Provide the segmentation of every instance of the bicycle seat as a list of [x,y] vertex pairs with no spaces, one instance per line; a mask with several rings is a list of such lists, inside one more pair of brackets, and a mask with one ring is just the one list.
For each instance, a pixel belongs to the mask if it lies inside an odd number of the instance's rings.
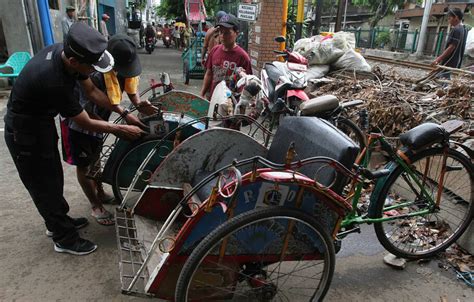
[[399,136],[402,144],[410,149],[415,150],[419,150],[430,146],[436,143],[440,143],[449,139],[449,134],[444,128],[439,125],[432,123],[425,123],[415,127]]
[[333,95],[326,95],[317,97],[301,103],[300,108],[302,116],[312,116],[321,113],[336,110],[339,106],[339,101],[337,97]]

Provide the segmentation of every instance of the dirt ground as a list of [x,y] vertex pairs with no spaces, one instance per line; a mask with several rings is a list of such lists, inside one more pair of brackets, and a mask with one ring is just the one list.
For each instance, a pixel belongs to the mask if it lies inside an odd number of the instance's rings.
[[[148,298],[132,297],[121,294],[118,267],[118,259],[114,227],[99,226],[90,216],[90,207],[77,182],[73,167],[64,164],[65,181],[64,194],[71,207],[70,215],[74,217],[83,216],[89,217],[91,224],[79,232],[82,236],[97,243],[99,247],[97,251],[87,256],[79,257],[54,252],[52,241],[45,236],[45,227],[27,192],[20,181],[3,139],[0,139],[0,273],[0,301],[149,301]],[[383,263],[384,249],[378,244],[371,226],[362,227],[362,234],[352,234],[343,241],[342,249],[337,256],[336,271],[326,301],[441,301],[443,296],[448,301],[474,301],[474,290],[457,280],[453,272],[439,268],[436,260],[422,265],[415,262],[408,263],[406,270],[394,270]],[[143,82],[160,71],[166,71],[170,73],[174,82],[182,82],[180,56],[176,51],[160,48],[152,55],[141,55],[142,63],[144,67]],[[5,114],[6,98],[0,98],[0,117]],[[197,92],[201,82],[194,80],[188,90]],[[0,124],[0,133],[3,137],[3,118]]]

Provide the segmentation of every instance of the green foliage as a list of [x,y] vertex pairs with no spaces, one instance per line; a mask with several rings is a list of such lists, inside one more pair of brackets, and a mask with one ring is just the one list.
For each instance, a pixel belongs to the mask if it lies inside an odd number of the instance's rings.
[[376,45],[382,46],[383,44],[384,46],[391,43],[391,39],[390,34],[388,31],[383,31],[378,33],[375,41]]
[[168,19],[173,19],[179,17],[183,17],[185,14],[184,4],[184,0],[161,0],[161,4],[156,9],[156,14],[161,17],[164,17]]
[[358,6],[363,6],[367,7],[371,9],[371,11],[375,13],[371,21],[370,26],[372,28],[376,26],[378,22],[388,14],[394,11],[394,9],[402,7],[406,0],[352,0],[352,4]]

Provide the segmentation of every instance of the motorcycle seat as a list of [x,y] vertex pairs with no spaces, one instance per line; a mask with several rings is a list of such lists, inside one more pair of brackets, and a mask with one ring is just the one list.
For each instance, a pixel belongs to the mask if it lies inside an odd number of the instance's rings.
[[321,113],[329,111],[333,111],[339,107],[339,101],[337,97],[333,95],[326,95],[317,97],[301,103],[300,107],[301,115],[304,116],[312,116]]

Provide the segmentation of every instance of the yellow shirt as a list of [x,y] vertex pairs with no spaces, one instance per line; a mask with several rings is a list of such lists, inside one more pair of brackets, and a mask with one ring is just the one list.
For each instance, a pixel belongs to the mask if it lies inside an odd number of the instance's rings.
[[[109,71],[111,72],[104,73],[104,79],[106,87],[108,97],[112,105],[116,105],[120,104],[122,97],[122,91],[115,71]],[[138,92],[139,76],[129,78],[125,78],[124,91],[128,94],[137,94]]]

